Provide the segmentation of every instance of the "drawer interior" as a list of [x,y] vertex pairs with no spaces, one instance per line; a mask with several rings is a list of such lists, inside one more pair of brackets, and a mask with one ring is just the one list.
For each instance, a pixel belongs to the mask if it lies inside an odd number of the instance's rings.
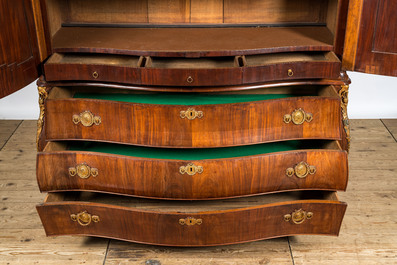
[[133,56],[113,55],[109,54],[81,53],[55,53],[47,60],[46,64],[75,64],[98,65],[111,65],[129,67],[138,67],[140,56]]
[[50,92],[49,99],[62,99],[66,98],[83,99],[108,100],[113,101],[134,103],[147,104],[178,105],[200,105],[227,104],[249,102],[277,99],[308,96],[328,97],[339,98],[334,86],[321,85],[316,86],[287,86],[271,88],[266,88],[229,92],[205,93],[171,93],[145,92],[117,89],[110,89],[90,87],[54,87]]
[[144,158],[156,159],[179,160],[185,160],[189,161],[194,160],[219,159],[251,156],[278,152],[300,150],[312,150],[317,149],[340,150],[339,144],[335,141],[313,140],[296,140],[280,142],[242,146],[233,147],[213,148],[187,149],[163,148],[146,147],[127,145],[116,144],[96,142],[73,142],[63,143],[49,142],[43,152],[60,151],[75,151],[94,152]]
[[50,203],[73,202],[79,203],[84,202],[98,203],[132,208],[146,211],[173,212],[188,213],[217,211],[238,209],[265,205],[275,203],[285,203],[303,200],[324,200],[336,202],[339,202],[336,192],[314,191],[307,191],[301,192],[289,192],[257,196],[242,198],[226,199],[214,201],[169,201],[150,199],[145,199],[122,196],[87,192],[49,193],[45,200],[45,203]]
[[238,59],[242,57],[234,56],[228,57],[213,57],[191,58],[165,57],[147,57],[146,60],[145,67],[150,68],[175,69],[203,69],[226,68],[239,67],[242,62],[243,61]]
[[296,52],[292,53],[275,53],[254,55],[238,56],[205,57],[197,58],[169,57],[131,56],[133,55],[120,55],[93,53],[54,53],[45,64],[75,64],[98,65],[110,65],[139,68],[176,69],[219,69],[252,66],[250,67],[265,65],[285,63],[308,62],[340,62],[336,55],[332,52]]
[[285,63],[308,62],[340,62],[336,55],[332,52],[304,52],[296,53],[276,53],[272,54],[252,55],[245,56],[246,64],[248,66],[259,66],[264,65]]

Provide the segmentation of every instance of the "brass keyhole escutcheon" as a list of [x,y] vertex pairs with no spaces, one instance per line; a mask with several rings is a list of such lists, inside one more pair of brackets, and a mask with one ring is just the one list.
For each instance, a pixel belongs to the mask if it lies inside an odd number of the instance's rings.
[[73,123],[77,125],[77,124],[81,123],[83,126],[88,127],[89,127],[95,124],[96,125],[102,124],[101,123],[101,118],[100,116],[96,116],[92,113],[89,111],[84,111],[79,114],[74,114],[72,117],[72,119]]
[[72,221],[76,221],[82,226],[87,226],[93,222],[99,222],[100,220],[99,216],[90,214],[86,211],[84,211],[77,214],[71,214],[70,216]]
[[202,223],[202,219],[198,218],[198,219],[192,217],[188,217],[183,219],[181,219],[183,218],[179,219],[179,224],[182,225],[192,226],[193,225],[201,225]]
[[187,78],[187,82],[190,83],[192,83],[194,80],[192,76],[188,76]]
[[288,177],[292,177],[294,174],[299,178],[305,178],[308,174],[312,175],[316,173],[316,167],[314,166],[312,166],[307,163],[302,161],[293,167],[287,168],[286,170],[286,174]]
[[189,108],[185,111],[180,111],[180,117],[183,118],[187,118],[189,120],[193,120],[197,118],[202,118],[203,116],[203,112],[201,111],[197,111],[193,108]]
[[313,213],[311,212],[307,212],[301,209],[298,210],[295,210],[293,213],[284,215],[284,220],[287,222],[291,221],[291,219],[294,224],[301,224],[306,220],[308,220],[312,218],[313,217]]
[[203,171],[203,167],[201,166],[197,166],[192,163],[190,163],[185,166],[181,166],[179,169],[179,171],[181,174],[185,174],[185,173],[191,176],[196,174],[197,173],[201,174]]
[[69,170],[69,174],[72,178],[73,177],[77,174],[80,178],[85,179],[89,178],[90,176],[94,177],[98,176],[98,170],[97,168],[93,168],[84,163],[80,164],[79,164],[74,167],[70,167]]
[[288,69],[287,73],[289,77],[292,77],[294,74],[292,69]]
[[309,113],[307,113],[302,109],[300,108],[295,110],[290,114],[285,114],[283,119],[284,121],[284,123],[290,123],[291,121],[296,125],[300,125],[304,123],[305,121],[307,122],[311,122],[313,119],[313,114]]
[[99,75],[98,72],[94,71],[92,74],[93,78],[96,79],[100,76]]

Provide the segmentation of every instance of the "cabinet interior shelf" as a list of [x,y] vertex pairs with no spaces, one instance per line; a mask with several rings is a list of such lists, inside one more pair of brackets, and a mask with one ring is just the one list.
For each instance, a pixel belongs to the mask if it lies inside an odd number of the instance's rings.
[[319,51],[332,51],[334,36],[326,26],[314,26],[312,27],[277,27],[229,28],[114,28],[76,27],[62,27],[53,38],[53,51],[62,53],[69,52],[118,54],[131,55],[181,57],[195,57],[228,56],[286,52]]

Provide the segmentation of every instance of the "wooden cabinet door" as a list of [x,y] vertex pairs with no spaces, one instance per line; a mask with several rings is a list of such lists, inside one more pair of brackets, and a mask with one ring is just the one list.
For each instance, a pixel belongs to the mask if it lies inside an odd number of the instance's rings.
[[397,76],[397,0],[350,0],[349,13],[344,54],[343,63],[345,69],[374,74],[380,74],[384,75]]
[[32,4],[32,0],[19,0],[15,1],[5,0],[0,0],[0,23],[1,27],[0,34],[0,98],[10,94],[18,90],[33,81],[38,77],[38,66],[40,62],[39,55]]

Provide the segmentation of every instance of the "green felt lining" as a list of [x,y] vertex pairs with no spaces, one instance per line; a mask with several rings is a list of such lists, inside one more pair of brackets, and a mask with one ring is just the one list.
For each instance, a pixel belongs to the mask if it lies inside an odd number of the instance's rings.
[[107,143],[85,142],[74,142],[69,144],[68,149],[75,151],[83,151],[96,152],[137,157],[157,159],[191,160],[217,159],[250,156],[285,151],[305,149],[320,149],[324,147],[324,141],[287,141],[283,142],[260,144],[234,147],[212,148],[186,149],[162,148],[158,148],[134,146]]
[[219,104],[225,104],[258,101],[265,100],[278,99],[291,97],[295,97],[298,95],[290,94],[214,94],[192,93],[145,93],[139,94],[103,93],[75,93],[74,98],[96,99],[135,103],[152,104],[175,105],[196,105]]

